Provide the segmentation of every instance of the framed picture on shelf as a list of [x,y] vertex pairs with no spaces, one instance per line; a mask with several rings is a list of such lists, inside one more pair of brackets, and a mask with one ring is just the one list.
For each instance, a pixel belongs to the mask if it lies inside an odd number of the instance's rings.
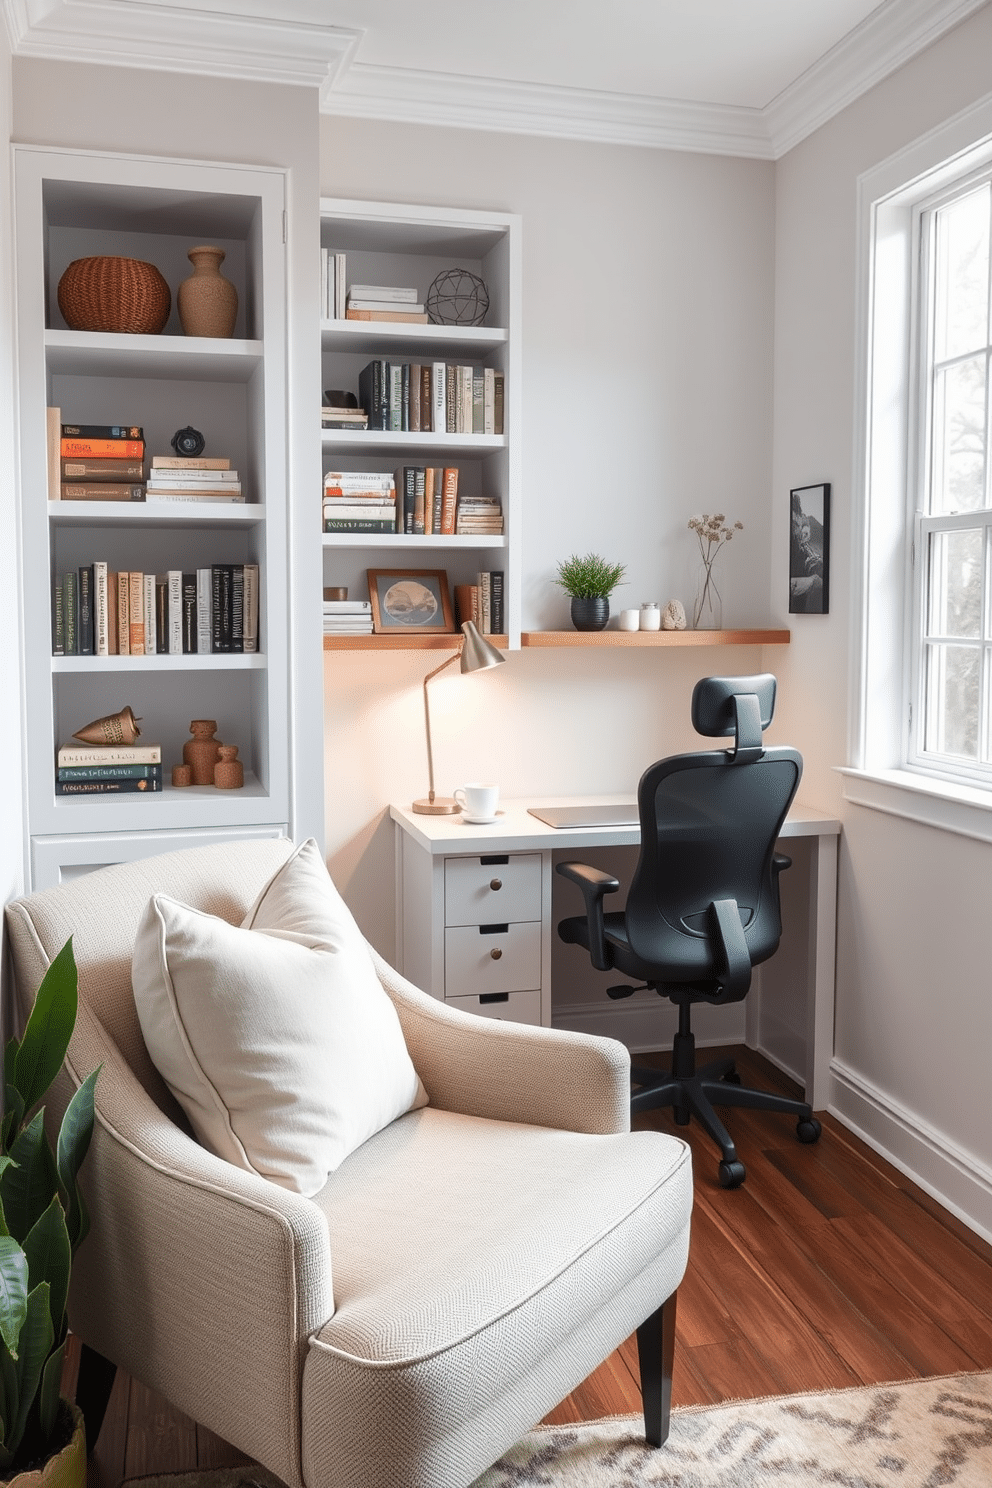
[[374,634],[435,634],[454,633],[455,629],[446,570],[416,570],[406,569],[371,569],[367,570]]
[[795,488],[790,491],[790,519],[791,523],[789,580],[790,586],[789,612],[795,614],[827,614],[829,609],[829,565],[830,483]]

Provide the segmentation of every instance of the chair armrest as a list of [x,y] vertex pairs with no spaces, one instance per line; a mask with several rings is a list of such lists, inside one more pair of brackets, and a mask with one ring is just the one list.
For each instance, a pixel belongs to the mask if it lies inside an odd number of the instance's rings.
[[450,1007],[409,983],[369,947],[379,978],[395,1005],[411,1057],[434,1106],[459,1113],[588,1133],[615,1133],[629,1131],[630,1057],[625,1045],[613,1039],[486,1018]]
[[792,866],[792,858],[783,853],[777,851],[773,854],[772,863],[772,868],[776,875]]
[[582,891],[588,925],[589,952],[593,967],[601,971],[612,970],[613,963],[607,954],[604,930],[603,900],[606,894],[618,891],[620,887],[619,881],[612,875],[584,863],[568,861],[556,864],[556,871],[576,884]]
[[309,1199],[231,1165],[202,1148],[151,1101],[90,1009],[81,1003],[70,1051],[51,1104],[61,1106],[84,1074],[102,1062],[96,1090],[97,1116],[91,1146],[80,1172],[93,1227],[74,1259],[70,1304],[70,1324],[83,1341],[292,1485],[302,1485],[299,1402],[308,1340],[334,1312],[328,1223],[318,1206]]

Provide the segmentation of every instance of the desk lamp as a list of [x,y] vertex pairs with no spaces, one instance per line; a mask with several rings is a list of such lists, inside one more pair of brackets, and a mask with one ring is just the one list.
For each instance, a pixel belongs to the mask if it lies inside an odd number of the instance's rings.
[[473,621],[464,621],[461,627],[464,637],[458,650],[424,677],[423,687],[429,783],[429,795],[411,803],[414,813],[438,815],[458,813],[462,808],[453,798],[435,796],[428,683],[455,660],[459,658],[461,673],[468,673],[502,664],[507,658],[480,633]]

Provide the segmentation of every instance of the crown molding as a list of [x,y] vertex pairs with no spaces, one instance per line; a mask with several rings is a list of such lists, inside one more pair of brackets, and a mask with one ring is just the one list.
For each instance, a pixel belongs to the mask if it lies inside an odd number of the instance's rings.
[[64,60],[319,87],[347,67],[363,31],[186,8],[168,4],[135,4],[128,0],[3,0],[3,11],[14,56]]
[[748,108],[541,85],[366,64],[354,60],[364,31],[195,8],[192,3],[136,3],[132,0],[0,0],[13,55],[104,64],[319,87],[321,111],[327,114],[747,157],[774,160],[990,0],[885,0],[863,22],[764,108]]
[[776,160],[854,101],[986,4],[989,0],[887,0],[761,111]]
[[760,110],[595,91],[509,82],[502,80],[354,63],[321,91],[321,111],[328,114],[573,139],[582,141],[771,158],[771,143]]

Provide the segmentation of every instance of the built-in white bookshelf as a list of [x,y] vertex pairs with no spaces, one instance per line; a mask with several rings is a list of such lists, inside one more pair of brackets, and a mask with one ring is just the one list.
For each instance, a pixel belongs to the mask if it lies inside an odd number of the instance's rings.
[[[321,432],[323,469],[394,471],[404,465],[458,466],[460,493],[500,497],[503,513],[502,536],[322,533],[324,586],[347,587],[350,598],[368,598],[367,571],[371,568],[445,569],[452,594],[456,585],[474,583],[479,570],[503,570],[506,644],[520,645],[520,453],[521,449],[520,220],[515,215],[327,198],[321,203],[321,245],[330,255],[345,254],[346,283],[413,286],[423,302],[435,277],[443,270],[464,269],[484,280],[490,309],[480,326],[356,321],[328,314],[321,323],[322,385],[313,398],[315,422],[320,390],[358,391],[359,371],[374,358],[412,364],[440,362],[500,369],[505,381],[503,433],[497,435],[365,430]],[[443,637],[324,637],[325,649],[424,647],[445,645]],[[319,492],[314,503],[314,533],[321,531]]]
[[[25,648],[23,712],[32,882],[41,887],[67,872],[201,841],[296,830],[291,809],[294,738],[290,604],[290,504],[287,453],[287,371],[285,181],[280,171],[19,147],[15,148],[22,578]],[[259,650],[248,654],[53,656],[52,591],[57,573],[104,560],[110,570],[187,571],[216,564],[259,564]],[[170,454],[174,431],[190,425],[204,433],[207,455],[227,456],[240,473],[247,501],[226,506],[49,500],[45,410],[58,406],[63,422],[142,425],[147,455]],[[58,310],[57,285],[70,261],[104,253],[154,262],[170,286],[173,310],[161,335],[138,335],[70,330]],[[55,751],[86,723],[127,706],[141,719],[141,740],[162,745],[164,788],[159,794],[66,797],[55,794]],[[231,339],[186,337],[178,320],[175,291],[192,270],[186,251],[199,243],[218,243],[227,253],[221,270],[239,292],[238,320]],[[173,788],[170,780],[194,718],[216,718],[218,739],[237,745],[245,768],[244,789]]]

